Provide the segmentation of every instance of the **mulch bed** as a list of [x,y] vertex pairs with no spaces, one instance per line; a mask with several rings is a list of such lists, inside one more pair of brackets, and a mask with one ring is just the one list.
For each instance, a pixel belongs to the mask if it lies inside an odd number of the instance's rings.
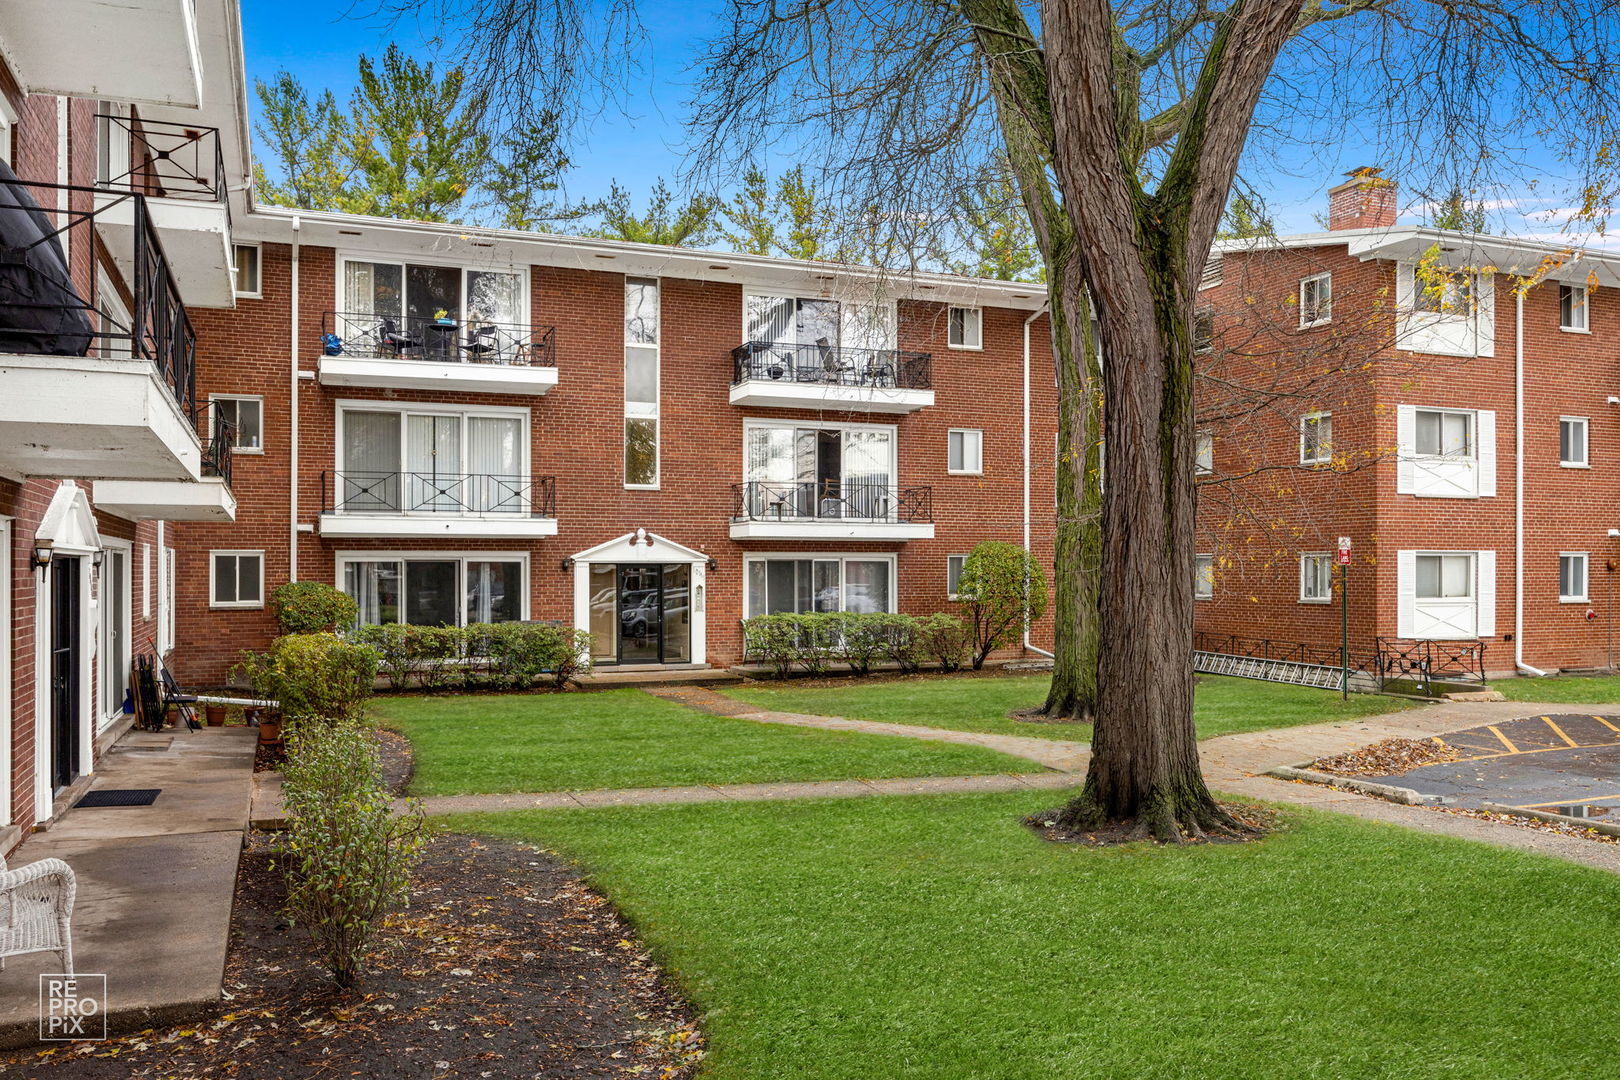
[[1455,761],[1465,756],[1461,749],[1432,739],[1391,738],[1350,752],[1319,759],[1313,763],[1313,769],[1332,774],[1350,776],[1395,776],[1427,765]]
[[[1060,807],[1028,815],[1023,820],[1024,824],[1043,838],[1051,842],[1096,847],[1107,847],[1133,843],[1155,842],[1152,837],[1139,836],[1134,821],[1128,821],[1096,830],[1073,830],[1056,825]],[[1219,806],[1239,823],[1253,831],[1243,835],[1213,835],[1201,838],[1189,837],[1186,842],[1220,844],[1249,842],[1263,837],[1277,828],[1279,818],[1277,813],[1267,808],[1247,803],[1218,802]]]
[[1066,725],[1078,728],[1092,726],[1090,721],[1077,720],[1071,717],[1055,717],[1047,713],[1039,706],[1011,710],[1007,714],[1007,718],[1015,722],[1035,724]]
[[532,847],[450,834],[432,839],[417,873],[417,890],[410,908],[391,918],[370,968],[355,991],[340,992],[313,958],[309,938],[287,926],[279,912],[285,890],[262,838],[243,854],[224,986],[228,996],[216,1017],[97,1043],[77,1043],[46,1051],[19,1051],[0,1058],[0,1073],[56,1078],[225,1077],[247,1080],[366,1077],[689,1078],[704,1052],[691,1008],[674,992],[607,901],[560,862]]

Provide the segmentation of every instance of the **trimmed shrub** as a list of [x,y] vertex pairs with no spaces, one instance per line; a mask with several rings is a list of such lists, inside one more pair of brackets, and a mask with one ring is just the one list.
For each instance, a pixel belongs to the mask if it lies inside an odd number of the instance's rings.
[[332,633],[288,634],[276,639],[266,654],[245,652],[237,671],[246,673],[256,695],[278,700],[285,719],[334,720],[359,719],[372,693],[381,656],[373,646],[345,640]]
[[465,679],[465,632],[460,628],[452,626],[411,626],[406,627],[407,652],[413,672],[421,688],[431,692],[442,691],[462,684]]
[[412,657],[408,632],[412,628],[399,624],[374,624],[360,627],[352,636],[352,640],[375,649],[379,657],[379,671],[388,681],[393,690],[404,690],[413,686],[415,669]]
[[939,613],[917,620],[917,634],[923,653],[938,663],[942,672],[950,673],[961,670],[970,660],[972,641],[968,629],[960,618],[946,613]]
[[853,674],[861,676],[869,674],[875,662],[884,655],[885,647],[884,632],[886,615],[863,613],[837,612],[821,616],[821,624],[828,639],[827,650],[833,659],[846,664]]
[[958,584],[962,610],[970,628],[973,668],[978,671],[994,648],[1013,643],[1044,613],[1048,596],[1047,580],[1038,560],[1017,545],[999,541],[984,541],[975,546],[965,559]]
[[380,653],[381,669],[393,689],[402,690],[415,686],[432,692],[455,687],[529,689],[544,675],[560,690],[590,668],[591,635],[576,629],[545,624],[514,622],[470,625],[464,628],[381,625],[360,627],[353,639],[374,648]]
[[421,807],[413,803],[403,815],[394,812],[392,794],[384,787],[373,728],[355,718],[340,718],[327,723],[305,721],[291,726],[283,775],[282,798],[288,825],[275,844],[288,888],[285,915],[311,935],[323,962],[340,988],[351,987],[362,971],[375,930],[388,910],[408,903],[411,873],[427,834]]
[[790,676],[800,652],[799,631],[791,615],[775,614],[754,616],[744,621],[745,652],[747,656],[771,665],[777,678],[785,680]]
[[826,675],[835,638],[828,620],[835,613],[805,613],[786,616],[790,620],[797,634],[797,661],[801,669],[813,677]]
[[358,617],[358,608],[355,600],[340,590],[319,582],[306,581],[285,583],[272,590],[269,597],[271,614],[277,619],[284,634],[295,634],[332,632],[354,626]]
[[919,620],[912,616],[901,614],[880,614],[868,616],[878,638],[882,654],[888,660],[896,664],[902,674],[912,674],[917,672],[928,655],[923,635],[919,627]]

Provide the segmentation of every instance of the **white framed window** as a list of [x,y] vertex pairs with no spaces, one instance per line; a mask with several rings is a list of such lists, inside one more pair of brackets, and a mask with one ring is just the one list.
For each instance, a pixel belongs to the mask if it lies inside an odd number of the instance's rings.
[[1196,433],[1195,456],[1195,474],[1200,475],[1209,475],[1214,472],[1213,433],[1206,431]]
[[529,469],[529,410],[488,406],[476,410],[434,405],[391,406],[386,402],[339,400],[337,414],[335,460],[338,466],[329,498],[335,513],[389,514],[410,513],[527,514],[531,508],[532,479]]
[[1321,553],[1300,554],[1299,603],[1326,604],[1332,602],[1333,555]]
[[1193,331],[1193,343],[1195,351],[1200,353],[1212,351],[1214,343],[1214,314],[1212,309],[1205,308],[1196,310]]
[[1328,412],[1312,412],[1302,417],[1300,423],[1300,463],[1305,464],[1323,464],[1332,462],[1332,414]]
[[213,433],[213,423],[223,422],[231,424],[233,431],[232,450],[239,453],[260,453],[264,452],[263,433],[263,397],[255,395],[211,395],[210,399],[213,404],[210,420],[210,437]]
[[947,598],[951,600],[959,600],[959,585],[967,555],[947,555]]
[[660,484],[660,286],[658,280],[626,277],[624,376],[624,486],[628,489],[657,489]]
[[18,118],[8,101],[0,94],[0,160],[4,160],[8,166],[15,168],[15,156],[14,152],[15,142],[14,133]]
[[1496,495],[1496,439],[1495,412],[1488,410],[1468,410],[1402,405],[1397,407],[1397,492],[1425,497],[1448,498],[1476,498]]
[[1195,558],[1195,570],[1194,593],[1195,599],[1211,599],[1214,594],[1214,556],[1207,554],[1197,554]]
[[529,560],[526,554],[507,552],[365,552],[339,553],[336,560],[337,586],[357,602],[359,625],[392,624],[451,626],[527,620]]
[[974,350],[982,349],[982,309],[974,307],[951,307],[948,311],[948,344],[950,348]]
[[133,323],[128,305],[104,267],[97,266],[97,315],[99,323],[98,352],[103,358],[128,359],[134,356]]
[[746,615],[843,611],[863,613],[895,612],[897,568],[895,555],[819,553],[745,556]]
[[1468,640],[1495,635],[1496,552],[1492,550],[1468,551],[1421,551],[1403,550],[1397,552],[1397,636],[1407,639],[1430,640]]
[[152,619],[152,598],[153,588],[152,565],[152,548],[150,543],[142,542],[141,547],[141,601],[142,619]]
[[1584,417],[1561,417],[1559,421],[1560,435],[1560,466],[1568,468],[1589,468],[1589,419]]
[[1494,356],[1494,273],[1425,266],[1420,270],[1415,262],[1405,261],[1396,264],[1397,312],[1396,347],[1406,351],[1456,356]]
[[120,715],[123,697],[128,687],[131,666],[133,634],[131,565],[132,547],[128,542],[103,540],[104,553],[99,575],[97,598],[101,621],[97,674],[101,727],[105,727]]
[[1588,290],[1583,284],[1559,284],[1559,293],[1560,329],[1569,332],[1589,332]]
[[1420,313],[1466,315],[1471,312],[1478,285],[1475,275],[1467,272],[1438,270],[1428,272],[1420,278],[1415,278],[1412,305],[1413,310]]
[[457,262],[381,261],[371,256],[360,257],[340,256],[337,260],[337,294],[348,319],[390,320],[407,335],[416,335],[421,326],[439,319],[496,324],[520,324],[528,322],[528,270],[522,266],[470,266]]
[[897,485],[897,427],[890,425],[821,425],[748,419],[743,423],[744,511],[751,520],[834,519],[842,518],[891,520],[899,505]]
[[262,297],[261,272],[261,249],[258,244],[244,243],[234,243],[232,247],[233,261],[233,290],[236,297],[257,299]]
[[1455,411],[1432,409],[1418,409],[1415,414],[1416,428],[1416,449],[1417,456],[1457,460],[1471,460],[1476,457],[1475,416],[1472,411]]
[[976,475],[982,473],[982,431],[977,429],[950,429],[948,433],[948,472],[954,474],[965,474]]
[[1299,284],[1299,325],[1301,329],[1323,325],[1332,321],[1332,306],[1331,273],[1323,272],[1302,279]]
[[1559,554],[1559,603],[1587,603],[1589,596],[1589,557],[1587,553],[1564,552]]
[[210,551],[210,608],[260,608],[264,602],[264,563],[262,551]]

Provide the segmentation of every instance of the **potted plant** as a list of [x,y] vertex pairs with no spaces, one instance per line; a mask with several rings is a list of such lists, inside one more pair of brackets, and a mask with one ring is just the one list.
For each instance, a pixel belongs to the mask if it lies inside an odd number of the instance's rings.
[[228,708],[223,704],[205,703],[206,724],[211,727],[224,725]]

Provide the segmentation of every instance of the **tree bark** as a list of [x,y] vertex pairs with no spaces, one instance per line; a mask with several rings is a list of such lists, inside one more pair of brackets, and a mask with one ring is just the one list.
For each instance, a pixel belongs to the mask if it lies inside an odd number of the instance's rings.
[[1108,476],[1103,501],[1098,712],[1086,785],[1061,813],[1062,824],[1082,828],[1133,821],[1137,833],[1170,840],[1239,828],[1214,801],[1201,775],[1193,717],[1192,648],[1195,504],[1192,329],[1196,284],[1237,166],[1242,143],[1263,83],[1299,12],[1300,2],[1235,3],[1219,20],[1160,187],[1150,196],[1141,186],[1136,167],[1142,127],[1132,55],[1116,36],[1112,5],[1105,0],[1048,0],[1043,9],[1045,55],[1054,124],[1054,159],[1084,278],[1066,288],[1084,288],[1096,308],[1101,336]]

